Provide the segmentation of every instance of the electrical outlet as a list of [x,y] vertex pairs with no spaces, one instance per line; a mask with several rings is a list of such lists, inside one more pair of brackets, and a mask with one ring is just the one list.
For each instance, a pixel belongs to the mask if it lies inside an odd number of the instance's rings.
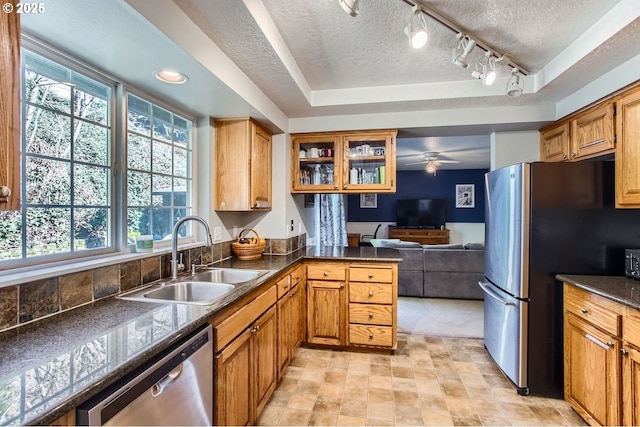
[[222,241],[222,227],[214,227],[213,234],[213,238],[214,242],[218,242]]

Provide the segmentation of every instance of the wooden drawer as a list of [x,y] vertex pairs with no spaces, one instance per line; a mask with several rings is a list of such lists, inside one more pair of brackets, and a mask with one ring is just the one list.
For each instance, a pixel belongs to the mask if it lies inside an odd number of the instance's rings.
[[277,298],[279,299],[283,297],[289,290],[291,287],[292,289],[291,282],[291,276],[288,274],[276,282],[277,290]]
[[388,305],[367,304],[349,303],[349,322],[352,323],[370,325],[375,325],[392,326],[393,322],[393,307]]
[[346,268],[344,267],[333,266],[309,265],[307,268],[307,280],[335,280],[342,281],[346,280]]
[[214,354],[221,350],[277,301],[277,286],[275,285],[269,288],[252,301],[220,323],[214,329]]
[[299,266],[297,267],[291,271],[290,275],[291,279],[291,288],[292,288],[301,281],[302,277],[302,267]]
[[359,268],[351,267],[349,270],[349,278],[350,282],[363,282],[386,283],[392,283],[393,279],[393,270],[389,268],[390,269],[374,268]]
[[565,310],[590,323],[608,333],[617,337],[621,336],[621,323],[623,306],[605,298],[586,291],[571,285],[565,284],[564,289],[564,304]]
[[369,303],[376,304],[393,304],[393,289],[392,285],[382,284],[360,283],[349,283],[349,302]]
[[357,325],[349,324],[349,343],[353,345],[359,345],[378,346],[391,347],[393,344],[393,328],[386,326],[375,326]]
[[623,329],[622,334],[623,338],[631,344],[639,348],[640,348],[640,311],[626,306],[626,315],[623,321]]

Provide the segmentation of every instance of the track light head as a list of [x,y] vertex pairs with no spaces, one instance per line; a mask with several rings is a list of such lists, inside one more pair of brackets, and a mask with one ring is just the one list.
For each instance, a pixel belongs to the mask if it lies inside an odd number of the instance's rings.
[[356,17],[359,11],[359,0],[338,0],[340,5],[344,11],[353,17]]
[[409,37],[410,45],[413,49],[419,49],[425,46],[428,40],[427,25],[424,15],[417,5],[414,5],[408,19],[408,24],[405,28],[405,34]]
[[456,47],[452,49],[452,62],[457,65],[463,68],[468,68],[468,57],[471,52],[475,46],[476,41],[468,36],[458,32],[457,37],[458,42]]
[[476,69],[472,73],[472,77],[477,79],[481,79],[484,85],[491,86],[495,81],[497,77],[496,66],[496,59],[492,55],[492,51],[487,51],[483,60],[476,63]]
[[506,95],[510,97],[519,97],[523,93],[524,89],[523,83],[523,79],[518,69],[519,68],[513,68],[512,73],[509,79],[507,84]]

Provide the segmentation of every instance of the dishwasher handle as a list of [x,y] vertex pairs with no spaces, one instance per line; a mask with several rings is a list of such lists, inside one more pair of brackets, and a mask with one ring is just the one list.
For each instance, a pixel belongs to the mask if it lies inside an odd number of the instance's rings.
[[482,289],[485,294],[497,301],[501,304],[507,306],[515,306],[515,304],[506,300],[502,298],[493,291],[488,283],[479,280],[478,284]]
[[160,396],[164,390],[179,378],[183,371],[184,363],[181,363],[164,377],[159,381],[152,386],[151,390],[151,394],[154,398]]

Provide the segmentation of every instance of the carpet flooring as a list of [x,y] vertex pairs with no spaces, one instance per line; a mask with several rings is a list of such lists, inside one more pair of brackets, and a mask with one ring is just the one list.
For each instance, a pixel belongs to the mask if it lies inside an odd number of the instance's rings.
[[422,298],[398,297],[398,333],[426,336],[470,338],[483,338],[484,309],[482,300],[468,300],[433,298]]

